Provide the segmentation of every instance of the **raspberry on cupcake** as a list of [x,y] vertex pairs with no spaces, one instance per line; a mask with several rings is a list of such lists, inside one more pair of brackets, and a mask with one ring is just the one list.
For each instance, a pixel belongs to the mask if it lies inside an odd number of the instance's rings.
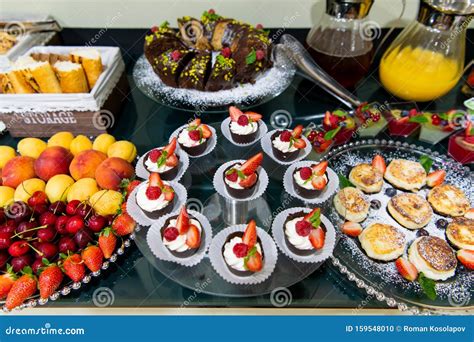
[[323,248],[325,241],[326,229],[321,222],[321,212],[320,208],[315,208],[309,213],[302,212],[303,211],[288,215],[285,221],[284,225],[285,241],[290,251],[297,255],[303,256],[310,255]]

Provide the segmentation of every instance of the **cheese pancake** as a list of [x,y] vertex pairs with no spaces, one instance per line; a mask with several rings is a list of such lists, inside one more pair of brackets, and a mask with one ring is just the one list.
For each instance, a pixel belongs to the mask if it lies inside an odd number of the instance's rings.
[[455,186],[448,184],[442,184],[435,187],[429,192],[428,197],[428,201],[432,206],[435,211],[441,214],[455,217],[462,216],[470,209],[470,203],[464,192]]
[[384,176],[386,180],[396,187],[402,189],[412,191],[416,191],[422,188],[426,183],[426,172],[422,165],[418,162],[402,159],[396,159],[391,161],[387,168]]
[[459,249],[474,250],[474,219],[471,219],[463,217],[457,217],[449,224],[446,230],[446,235],[450,242]]
[[362,232],[359,236],[359,240],[363,249],[369,257],[377,260],[386,261],[394,260],[404,253],[406,244],[406,239],[404,234],[395,227],[387,224],[378,223],[374,223],[362,231]]
[[350,172],[349,177],[350,182],[360,189],[366,193],[377,193],[381,191],[383,184],[383,174],[378,170],[371,165],[363,163],[355,166]]
[[360,222],[364,220],[367,216],[369,211],[370,204],[368,200],[364,194],[359,189],[352,187],[346,187],[338,192],[334,198],[334,205],[338,213],[345,218],[350,221],[355,222]]
[[427,225],[430,221],[433,215],[433,211],[429,203],[422,197],[416,194],[408,193],[403,193],[392,197],[388,203],[388,210],[395,220],[403,226],[410,229],[418,229]]

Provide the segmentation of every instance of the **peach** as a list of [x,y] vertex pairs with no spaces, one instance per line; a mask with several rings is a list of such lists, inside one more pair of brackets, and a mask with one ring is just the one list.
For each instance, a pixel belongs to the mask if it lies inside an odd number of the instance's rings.
[[102,152],[90,149],[90,150],[83,151],[76,155],[72,161],[69,167],[70,173],[75,180],[78,180],[84,178],[94,178],[95,176],[96,170],[103,161],[107,159],[107,156]]
[[116,142],[109,146],[107,153],[108,157],[118,157],[123,159],[129,162],[130,164],[134,160],[137,154],[137,150],[135,145],[129,141],[123,140]]
[[7,162],[2,170],[2,185],[11,187],[15,188],[24,181],[28,179],[34,178],[36,175],[34,165],[36,160],[27,156],[19,156],[11,159]]
[[21,201],[27,203],[28,199],[37,191],[44,191],[45,187],[45,182],[42,180],[37,178],[34,178],[23,181],[16,189],[14,195],[14,200],[17,201]]
[[99,186],[104,189],[114,190],[118,190],[122,179],[128,178],[132,178],[134,175],[134,169],[130,163],[121,158],[117,157],[112,157],[103,161],[97,168],[95,174],[95,178]]
[[34,169],[38,177],[46,181],[58,174],[68,174],[69,170],[69,166],[74,156],[68,150],[63,147],[59,146],[53,146],[45,149],[36,160],[34,164]]
[[71,186],[68,192],[67,199],[68,202],[75,200],[83,201],[87,200],[97,192],[99,191],[96,181],[92,178],[82,178],[75,183]]
[[81,152],[87,150],[92,149],[92,143],[89,138],[83,135],[77,135],[72,141],[70,145],[70,149],[71,153],[75,156],[79,154]]
[[0,146],[0,169],[1,169],[5,166],[7,162],[16,156],[16,152],[15,151],[12,147],[8,146]]
[[48,147],[56,146],[60,146],[65,148],[69,150],[71,143],[74,138],[74,135],[70,132],[59,132],[50,137],[48,141]]
[[113,190],[101,190],[90,197],[89,202],[90,204],[96,212],[98,214],[103,216],[116,215],[122,203],[123,198],[121,193]]

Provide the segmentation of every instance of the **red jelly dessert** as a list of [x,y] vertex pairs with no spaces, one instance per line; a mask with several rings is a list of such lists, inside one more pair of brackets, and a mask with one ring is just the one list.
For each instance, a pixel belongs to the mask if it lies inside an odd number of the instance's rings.
[[450,137],[448,150],[450,155],[457,161],[463,164],[474,162],[474,132],[473,123],[469,122],[464,132],[461,132]]

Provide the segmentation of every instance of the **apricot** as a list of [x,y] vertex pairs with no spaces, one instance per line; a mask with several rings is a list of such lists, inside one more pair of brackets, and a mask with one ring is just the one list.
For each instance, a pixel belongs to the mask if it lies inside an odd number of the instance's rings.
[[105,133],[103,133],[96,137],[93,143],[92,149],[103,152],[103,153],[107,154],[109,147],[116,142],[116,141],[115,137],[109,134]]
[[94,178],[95,176],[96,170],[103,161],[107,159],[107,157],[104,153],[95,150],[89,149],[90,150],[83,151],[76,155],[72,161],[69,167],[69,171],[72,176],[76,181],[82,178]]
[[59,132],[55,134],[48,140],[48,147],[55,146],[60,146],[69,150],[71,143],[74,138],[73,134],[70,132]]
[[7,162],[16,156],[16,152],[15,151],[12,147],[8,146],[0,146],[0,169],[4,169],[3,168]]
[[12,188],[7,186],[0,186],[0,207],[4,207],[8,205],[12,202],[14,197],[15,189]]
[[75,182],[73,178],[68,175],[63,174],[59,174],[50,178],[45,187],[45,192],[50,202],[53,203],[59,201],[66,201],[68,193],[70,188]]
[[92,196],[99,191],[96,181],[92,178],[82,178],[75,183],[70,187],[67,196],[68,203],[73,200],[86,201]]
[[14,200],[17,201],[22,201],[26,203],[31,196],[37,191],[44,191],[45,187],[45,182],[42,180],[38,178],[34,178],[23,181],[16,189],[14,195]]
[[54,176],[58,174],[68,174],[69,170],[69,166],[73,158],[73,156],[68,150],[63,147],[59,146],[53,146],[45,149],[36,160],[34,164],[34,169],[39,178],[44,179],[42,180],[47,181]]
[[24,138],[18,143],[17,148],[20,155],[24,156],[28,156],[37,159],[42,152],[47,148],[47,143],[44,141],[40,139],[36,138]]
[[121,193],[113,190],[101,190],[93,195],[89,200],[90,204],[96,212],[98,214],[104,216],[112,215],[116,215],[121,206],[123,198]]
[[75,156],[79,153],[83,151],[92,149],[92,143],[89,138],[83,135],[77,135],[72,141],[70,145],[70,149],[71,153]]
[[118,157],[123,159],[129,162],[130,164],[134,160],[137,154],[137,150],[134,144],[130,142],[125,140],[121,140],[116,142],[111,145],[110,146],[107,152],[108,157]]
[[123,159],[116,157],[112,157],[103,161],[97,168],[95,174],[95,178],[99,186],[104,189],[114,190],[118,190],[122,179],[127,178],[132,178],[134,175],[134,169],[131,164]]
[[33,158],[25,156],[18,156],[9,160],[3,168],[2,171],[2,184],[9,187],[16,188],[19,184],[28,179],[34,178],[36,175],[34,166],[35,162]]

